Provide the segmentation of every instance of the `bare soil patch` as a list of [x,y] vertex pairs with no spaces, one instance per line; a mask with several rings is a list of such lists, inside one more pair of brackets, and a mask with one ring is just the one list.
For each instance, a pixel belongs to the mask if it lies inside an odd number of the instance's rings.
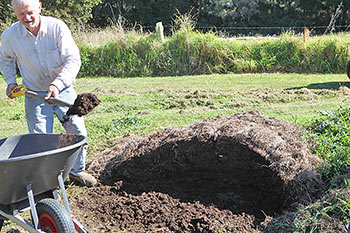
[[296,206],[308,203],[318,198],[324,186],[316,169],[320,160],[312,154],[300,138],[300,126],[265,116],[256,111],[250,111],[210,120],[203,120],[182,128],[171,127],[143,137],[125,136],[116,142],[115,146],[108,149],[89,163],[89,170],[99,177],[99,186],[87,189],[83,197],[76,195],[74,205],[80,212],[91,213],[95,217],[93,222],[82,219],[83,223],[93,232],[115,232],[120,229],[130,232],[219,232],[260,232],[267,228],[272,218],[294,210]]

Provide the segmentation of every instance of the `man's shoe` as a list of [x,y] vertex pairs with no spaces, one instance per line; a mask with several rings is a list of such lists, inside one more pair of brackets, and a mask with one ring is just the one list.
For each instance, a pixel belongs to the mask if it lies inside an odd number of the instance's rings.
[[76,174],[70,173],[69,177],[70,179],[79,183],[86,186],[90,187],[96,185],[97,181],[93,176],[85,172],[83,172]]

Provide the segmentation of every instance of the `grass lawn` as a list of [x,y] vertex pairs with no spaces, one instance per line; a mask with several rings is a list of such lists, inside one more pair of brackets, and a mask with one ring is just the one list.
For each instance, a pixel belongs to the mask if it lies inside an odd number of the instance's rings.
[[[171,126],[184,126],[203,119],[212,119],[220,115],[229,115],[234,113],[256,109],[266,115],[301,125],[307,125],[323,111],[335,111],[341,106],[348,106],[350,93],[350,81],[345,74],[274,74],[240,74],[164,77],[128,78],[123,79],[107,77],[89,78],[79,78],[75,85],[77,93],[94,92],[99,98],[102,103],[85,117],[89,140],[89,150],[88,160],[92,158],[115,143],[118,138],[126,134],[143,135]],[[5,94],[6,84],[1,78],[0,83],[0,138],[27,133],[24,109],[24,98],[8,99]],[[83,195],[85,187],[73,186],[68,186],[69,197]],[[56,133],[65,132],[57,120],[54,128]]]
[[[271,74],[236,74],[169,77],[121,78],[102,77],[94,78],[79,78],[75,85],[77,93],[90,92],[96,93],[102,103],[85,117],[86,124],[88,131],[90,149],[89,158],[113,144],[118,137],[127,134],[141,135],[156,131],[169,126],[183,126],[202,119],[212,119],[219,115],[227,115],[248,110],[257,109],[266,115],[303,125],[308,123],[319,111],[332,111],[340,106],[347,105],[350,92],[350,81],[345,74],[284,74],[275,73]],[[1,79],[0,84],[0,138],[27,133],[24,109],[24,101],[23,97],[10,100],[5,95],[6,83]],[[64,131],[57,121],[54,129],[57,134]]]

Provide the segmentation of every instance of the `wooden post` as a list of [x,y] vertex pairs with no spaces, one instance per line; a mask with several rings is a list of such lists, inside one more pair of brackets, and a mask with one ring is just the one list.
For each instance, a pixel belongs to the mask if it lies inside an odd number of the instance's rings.
[[306,40],[309,36],[310,32],[306,26],[304,26],[304,34],[303,32],[304,40],[304,44],[306,41]]
[[164,29],[162,23],[163,22],[158,22],[157,21],[156,26],[155,30],[156,28],[156,32],[158,39],[162,42],[166,41],[165,40],[164,37]]

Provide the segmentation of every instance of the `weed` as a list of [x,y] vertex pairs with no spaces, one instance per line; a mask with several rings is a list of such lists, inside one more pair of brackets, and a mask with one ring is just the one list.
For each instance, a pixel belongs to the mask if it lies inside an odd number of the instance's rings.
[[350,174],[350,135],[350,107],[339,107],[336,111],[332,112],[325,111],[321,112],[319,116],[314,119],[312,123],[312,129],[310,137],[314,138],[315,142],[312,146],[317,155],[327,162],[326,164],[321,166],[321,170],[326,180],[332,185],[336,186],[341,183],[344,184],[344,182],[339,182],[339,177]]
[[11,117],[10,120],[17,121],[15,120],[19,120],[25,117],[25,115],[23,111],[19,112],[18,112],[14,114],[15,115]]
[[309,233],[314,232],[330,232],[325,229],[332,220],[330,219],[337,219],[343,222],[344,224],[349,222],[350,218],[350,201],[348,200],[349,196],[349,189],[342,190],[335,190],[331,191],[325,195],[318,201],[307,206],[299,209],[292,215],[280,219],[273,224],[272,228],[277,232],[305,232]]

